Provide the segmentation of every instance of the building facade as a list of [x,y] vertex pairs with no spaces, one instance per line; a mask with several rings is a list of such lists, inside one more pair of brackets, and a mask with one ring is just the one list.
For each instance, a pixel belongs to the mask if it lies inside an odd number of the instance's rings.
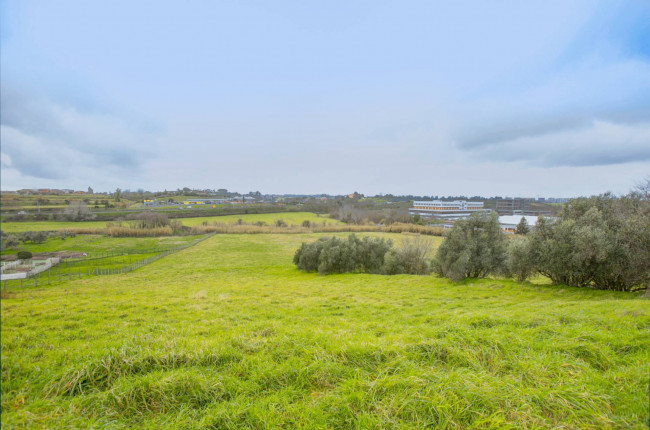
[[423,218],[430,218],[452,220],[467,217],[474,213],[490,213],[491,209],[484,209],[484,202],[460,201],[443,201],[437,200],[435,201],[414,201],[413,207],[408,210],[410,215],[418,215]]

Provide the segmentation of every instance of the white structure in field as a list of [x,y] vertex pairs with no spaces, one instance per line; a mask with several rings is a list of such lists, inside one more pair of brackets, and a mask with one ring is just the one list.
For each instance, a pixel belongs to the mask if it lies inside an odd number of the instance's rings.
[[485,209],[483,202],[459,201],[443,201],[438,200],[434,201],[414,201],[413,207],[409,209],[409,214],[413,215],[417,214],[423,218],[431,218],[452,220],[466,217],[474,213],[490,213],[491,209]]

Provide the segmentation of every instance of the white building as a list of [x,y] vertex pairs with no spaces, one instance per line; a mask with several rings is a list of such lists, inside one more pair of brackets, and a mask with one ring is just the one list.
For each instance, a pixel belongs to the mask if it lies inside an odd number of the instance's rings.
[[510,233],[514,234],[516,230],[517,225],[520,223],[522,218],[525,218],[527,223],[530,228],[532,228],[537,225],[538,220],[538,216],[533,216],[525,215],[527,216],[517,215],[506,215],[502,216],[499,216],[499,222],[502,228],[506,233]]
[[458,201],[443,201],[438,200],[434,201],[414,201],[413,207],[409,209],[409,214],[412,215],[418,214],[423,218],[447,219],[452,220],[466,217],[474,213],[490,213],[491,209],[484,209],[484,202]]

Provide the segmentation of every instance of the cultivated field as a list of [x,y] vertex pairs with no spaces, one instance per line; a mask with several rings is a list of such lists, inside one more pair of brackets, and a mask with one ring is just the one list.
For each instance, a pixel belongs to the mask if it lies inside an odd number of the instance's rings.
[[[650,360],[650,306],[639,295],[550,286],[543,280],[536,284],[487,279],[456,284],[433,276],[388,276],[357,274],[321,276],[296,271],[290,260],[299,244],[323,235],[218,235],[129,274],[82,279],[51,287],[2,292],[2,428],[378,428],[420,429],[425,428],[565,428],[569,429],[644,428],[648,418],[648,364]],[[400,240],[405,235],[371,234]],[[442,238],[427,237],[437,245]],[[289,214],[273,215],[286,221]]]
[[[272,224],[277,220],[282,220],[289,225],[300,225],[303,221],[308,220],[312,222],[321,224],[325,222],[329,225],[335,225],[342,224],[340,221],[330,218],[326,215],[319,216],[310,212],[287,212],[284,213],[252,214],[186,218],[179,219],[183,225],[192,226],[200,225],[204,222],[235,223],[240,219],[246,223],[264,222],[268,224]],[[27,222],[4,222],[0,224],[0,229],[8,233],[16,232],[35,231],[53,231],[69,229],[88,228],[102,228],[106,227],[107,221],[86,221],[76,222],[54,221],[31,221]]]

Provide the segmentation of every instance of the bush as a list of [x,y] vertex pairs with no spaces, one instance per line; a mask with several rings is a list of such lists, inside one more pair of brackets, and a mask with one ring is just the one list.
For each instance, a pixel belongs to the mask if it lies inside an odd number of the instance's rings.
[[650,200],[642,193],[631,193],[618,199],[609,193],[600,196],[571,200],[564,208],[559,218],[555,221],[540,218],[536,227],[529,236],[531,260],[535,270],[548,277],[556,284],[564,283],[571,286],[623,291],[632,291],[643,288],[650,283]]
[[302,227],[310,228],[311,226],[311,224],[309,220],[304,220],[302,223]]
[[365,237],[361,240],[352,233],[347,239],[331,238],[322,238],[312,243],[303,243],[294,256],[293,262],[299,270],[310,272],[317,271],[321,274],[358,272],[367,273],[382,273],[385,256],[392,246],[392,241],[379,238]]
[[466,278],[476,278],[485,277],[491,274],[499,274],[504,272],[506,267],[506,252],[507,246],[506,237],[501,228],[496,214],[488,215],[475,214],[467,218],[456,221],[454,225],[439,248],[433,263],[434,270],[440,275],[456,281]]
[[17,254],[18,259],[23,260],[28,260],[32,258],[33,256],[33,254],[31,252],[27,251],[19,251]]
[[3,231],[1,233],[1,243],[0,250],[4,250],[8,248],[14,248],[19,245],[19,240],[17,236],[13,234],[8,234]]
[[399,246],[401,247],[390,249],[385,256],[384,266],[383,270],[385,274],[393,275],[394,274],[406,274],[425,275],[430,273],[429,259],[432,249],[431,243],[421,236],[417,236],[406,240]]
[[524,238],[516,237],[509,241],[507,256],[507,271],[509,275],[515,277],[520,282],[522,282],[529,278],[534,271],[534,265],[530,245],[530,241]]

